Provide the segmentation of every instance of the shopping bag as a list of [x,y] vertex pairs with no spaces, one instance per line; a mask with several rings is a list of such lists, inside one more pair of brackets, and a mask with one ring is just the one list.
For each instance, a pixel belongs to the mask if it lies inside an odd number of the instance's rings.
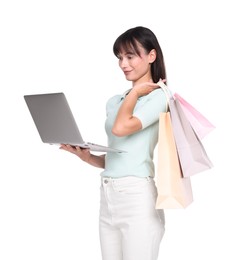
[[201,141],[198,137],[187,118],[184,112],[178,99],[170,98],[169,103],[169,110],[171,115],[171,119],[173,130],[174,137],[176,145],[180,163],[183,175],[183,177],[188,177],[200,172],[204,171],[213,167],[213,165]]
[[174,98],[179,100],[179,101],[184,112],[191,125],[193,128],[199,139],[202,139],[216,127],[202,114],[194,107],[182,97],[177,93],[174,93]]
[[193,200],[192,187],[190,178],[183,178],[180,165],[175,142],[173,132],[171,120],[169,112],[161,112],[159,119],[159,127],[158,150],[157,169],[155,179],[158,193],[156,203],[156,209],[169,209],[186,208]]

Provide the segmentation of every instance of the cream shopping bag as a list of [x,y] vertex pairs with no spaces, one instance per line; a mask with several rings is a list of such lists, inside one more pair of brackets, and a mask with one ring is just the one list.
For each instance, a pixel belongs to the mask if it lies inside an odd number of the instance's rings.
[[158,156],[156,176],[155,177],[158,194],[156,204],[156,209],[167,209],[186,208],[193,200],[192,187],[190,178],[183,178],[175,142],[170,115],[170,112],[161,112],[159,120],[159,129],[158,152]]

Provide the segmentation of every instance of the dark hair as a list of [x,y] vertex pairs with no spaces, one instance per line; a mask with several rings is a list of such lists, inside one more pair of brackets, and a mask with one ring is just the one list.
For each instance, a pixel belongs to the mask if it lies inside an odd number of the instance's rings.
[[152,78],[154,83],[156,83],[161,79],[166,79],[166,71],[165,67],[163,54],[161,48],[157,39],[155,35],[150,29],[140,26],[129,29],[129,30],[126,31],[117,38],[113,46],[113,50],[114,54],[118,57],[119,53],[123,50],[129,51],[130,50],[134,50],[140,57],[140,52],[137,46],[137,42],[141,44],[142,46],[146,51],[148,53],[153,49],[157,50],[156,51],[156,57],[155,61],[151,64],[151,72]]

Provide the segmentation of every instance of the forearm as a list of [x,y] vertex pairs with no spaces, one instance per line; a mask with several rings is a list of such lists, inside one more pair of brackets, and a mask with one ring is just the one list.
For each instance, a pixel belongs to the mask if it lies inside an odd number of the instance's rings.
[[129,120],[131,119],[133,115],[133,111],[135,106],[137,102],[138,96],[137,92],[132,89],[125,98],[119,110],[116,118],[115,123],[118,123],[118,121],[122,123],[123,123],[127,120]]
[[89,154],[91,155],[84,161],[91,165],[98,168],[103,168],[104,170],[105,166],[105,155],[102,155],[98,156],[93,154]]
[[120,136],[128,135],[141,129],[141,124],[139,120],[133,116],[133,112],[138,99],[138,95],[136,91],[132,89],[129,93],[125,98],[119,110],[114,123],[112,130],[113,134]]

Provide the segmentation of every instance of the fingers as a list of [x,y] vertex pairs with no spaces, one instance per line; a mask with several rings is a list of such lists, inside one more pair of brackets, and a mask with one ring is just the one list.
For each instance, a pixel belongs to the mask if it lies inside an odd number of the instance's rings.
[[75,148],[77,151],[81,151],[81,148],[79,146],[75,146]]
[[157,83],[149,82],[145,82],[138,85],[135,85],[132,89],[131,91],[135,91],[137,93],[138,97],[144,96],[150,93],[154,90],[160,87],[159,86]]
[[62,145],[58,148],[69,152],[70,152],[77,155],[82,155],[84,153],[89,152],[89,149],[87,148],[82,148],[78,146],[74,146],[67,144],[60,144]]
[[69,146],[71,145],[61,144],[60,149],[67,150],[67,151],[71,149],[73,147]]
[[161,81],[165,83],[167,80],[165,79],[161,79]]
[[149,90],[149,92],[150,92],[158,88],[160,88],[160,86],[156,83],[152,83],[152,84],[148,86]]
[[70,152],[75,154],[77,154],[75,153],[80,151],[81,153],[81,148],[77,146],[72,146],[68,144],[61,144],[60,149]]

